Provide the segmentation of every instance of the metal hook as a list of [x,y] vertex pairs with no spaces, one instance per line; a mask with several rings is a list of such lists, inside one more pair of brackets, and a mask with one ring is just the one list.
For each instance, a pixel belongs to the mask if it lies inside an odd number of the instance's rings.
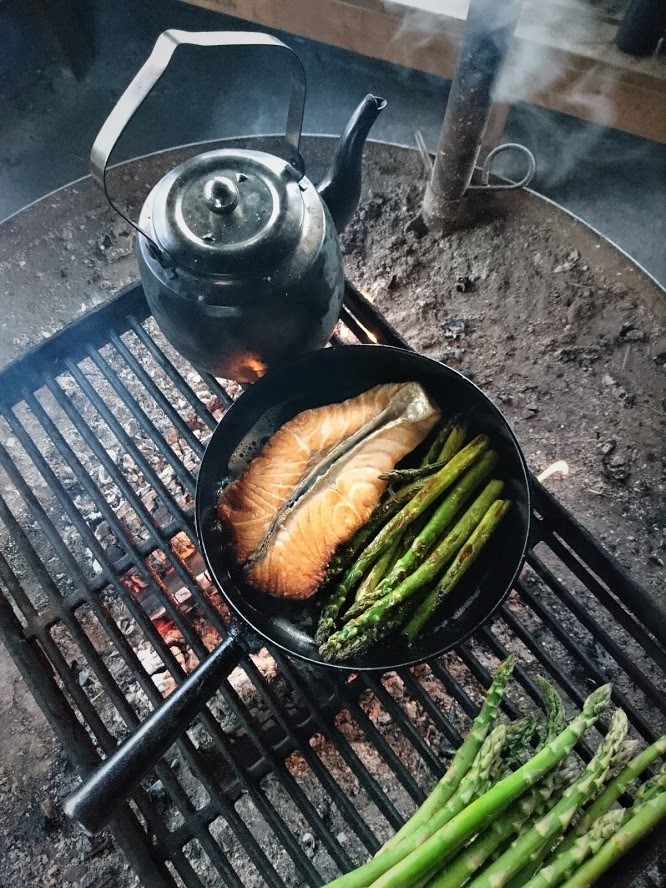
[[[503,143],[489,152],[481,169],[481,185],[468,185],[467,191],[490,191],[511,190],[526,187],[532,179],[536,171],[536,160],[534,154],[526,147],[518,143]],[[510,181],[506,183],[489,184],[489,180],[493,163],[498,154],[508,150],[516,150],[522,153],[527,159],[527,170],[522,179],[516,182]]]

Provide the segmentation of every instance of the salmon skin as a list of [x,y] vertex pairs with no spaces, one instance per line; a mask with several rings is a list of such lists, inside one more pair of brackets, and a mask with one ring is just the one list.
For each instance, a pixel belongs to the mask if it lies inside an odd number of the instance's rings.
[[367,521],[388,484],[378,476],[389,471],[424,439],[441,416],[419,383],[386,383],[341,403],[304,411],[281,427],[240,477],[223,491],[218,506],[219,517],[230,526],[235,557],[244,568],[249,581],[256,587],[275,596],[298,599],[310,597],[324,579],[326,567],[335,549]]

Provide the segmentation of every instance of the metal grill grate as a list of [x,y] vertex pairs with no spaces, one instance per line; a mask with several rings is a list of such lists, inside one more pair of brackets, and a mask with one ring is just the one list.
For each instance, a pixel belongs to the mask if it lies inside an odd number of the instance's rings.
[[[113,831],[145,886],[318,885],[367,857],[404,821],[438,777],[449,750],[459,742],[499,660],[514,650],[521,660],[504,707],[513,716],[539,697],[533,674],[539,670],[557,684],[571,704],[579,704],[593,686],[610,679],[637,735],[649,742],[666,728],[666,704],[662,691],[666,660],[663,616],[651,600],[544,489],[535,483],[534,537],[526,568],[496,620],[455,652],[411,670],[345,678],[298,663],[252,640],[238,650],[238,663],[204,711],[114,821]],[[227,609],[204,575],[192,525],[196,467],[212,429],[240,389],[197,374],[170,349],[151,320],[140,288],[135,285],[5,370],[0,376],[0,517],[7,530],[0,555],[0,631],[25,678],[80,773],[87,774],[226,634]],[[336,347],[355,340],[406,344],[350,284]]]

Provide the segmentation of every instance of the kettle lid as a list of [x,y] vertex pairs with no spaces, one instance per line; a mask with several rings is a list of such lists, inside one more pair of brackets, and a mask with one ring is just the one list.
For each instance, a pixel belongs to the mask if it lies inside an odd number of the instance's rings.
[[165,176],[156,187],[150,209],[150,221],[156,240],[169,254],[175,264],[203,274],[241,274],[245,272],[253,277],[271,269],[279,258],[292,250],[299,239],[303,223],[304,207],[301,189],[307,182],[299,172],[285,160],[264,152],[246,150],[220,149],[190,158]]

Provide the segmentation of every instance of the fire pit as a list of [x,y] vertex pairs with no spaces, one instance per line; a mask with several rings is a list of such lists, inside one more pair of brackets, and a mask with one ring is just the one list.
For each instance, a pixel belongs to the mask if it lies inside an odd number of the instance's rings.
[[[535,530],[527,566],[499,617],[467,644],[440,660],[378,678],[360,674],[347,681],[293,662],[249,639],[238,650],[238,663],[214,699],[114,821],[112,831],[144,885],[318,885],[372,853],[424,797],[467,725],[496,664],[512,649],[521,660],[505,706],[514,715],[537,697],[534,672],[549,675],[572,705],[579,705],[592,686],[611,679],[636,736],[649,740],[664,731],[666,711],[661,691],[666,664],[662,614],[652,599],[542,485],[535,483]],[[0,626],[3,638],[79,773],[85,776],[224,636],[228,615],[204,573],[191,524],[195,474],[207,437],[239,388],[197,375],[167,345],[152,322],[139,287],[132,286],[1,373],[0,518],[10,534],[0,559]],[[345,314],[334,345],[358,340],[406,344],[375,307],[389,313],[414,345],[460,366],[515,411],[523,440],[548,410],[546,392],[530,390],[530,366],[523,368],[525,391],[508,385],[491,350],[475,345],[495,322],[486,281],[506,260],[465,251],[463,232],[442,240],[402,235],[401,216],[418,197],[416,153],[375,145],[368,157],[372,191],[347,236],[347,267],[377,305],[348,283]],[[599,362],[641,359],[643,343],[624,334],[612,346],[553,343],[549,354],[566,383],[573,368],[607,390],[626,384],[616,370],[612,386],[597,374]],[[582,268],[597,238],[539,201],[540,219],[552,217],[553,254],[570,269],[555,272],[550,255],[541,255],[540,271],[588,288]],[[603,243],[609,270],[645,283],[643,304],[628,321],[644,333],[652,306],[647,279]],[[578,450],[565,451],[552,429],[534,468],[564,457],[575,467]],[[614,885],[634,884],[648,859],[643,851],[616,873]],[[514,196],[505,208],[530,224],[536,198]],[[481,224],[493,246],[510,236],[497,214]],[[450,289],[432,305],[423,280],[438,261],[433,287],[450,280]],[[527,345],[506,339],[506,360],[512,373]],[[603,455],[591,433],[590,454],[607,468],[622,443],[617,433],[615,449]],[[374,242],[404,238],[392,246],[396,272]],[[634,542],[661,557],[648,530]],[[507,285],[507,302],[520,320],[518,295]],[[428,332],[420,316],[441,321],[441,333]],[[615,498],[585,492],[613,511]],[[463,299],[478,302],[473,314],[460,312]],[[615,393],[612,411],[632,411]],[[606,486],[627,484],[604,474]],[[545,336],[535,319],[534,342]],[[639,572],[649,582],[654,564]]]

